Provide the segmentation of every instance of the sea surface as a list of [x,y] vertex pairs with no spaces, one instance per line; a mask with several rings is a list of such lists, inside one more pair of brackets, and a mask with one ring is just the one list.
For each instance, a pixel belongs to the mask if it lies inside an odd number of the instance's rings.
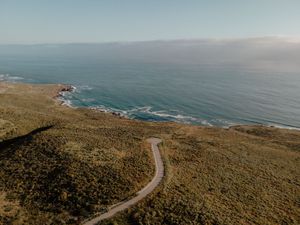
[[[94,44],[35,45],[25,46],[12,45],[8,46],[0,46],[0,79],[15,82],[44,83],[64,83],[75,86],[75,91],[64,96],[65,103],[77,107],[90,107],[110,112],[118,112],[127,117],[150,121],[173,121],[184,123],[226,127],[238,124],[260,124],[291,128],[300,128],[300,49],[298,43],[288,43],[282,40],[270,42],[257,40],[223,42],[219,41],[202,40],[193,42],[189,41]],[[283,42],[284,46],[277,44]]]

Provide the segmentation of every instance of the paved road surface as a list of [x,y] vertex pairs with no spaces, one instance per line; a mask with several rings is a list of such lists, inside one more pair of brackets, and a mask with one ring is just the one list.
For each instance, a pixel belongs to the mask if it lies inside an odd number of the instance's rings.
[[111,218],[112,217],[117,213],[126,209],[127,209],[138,202],[144,198],[154,190],[158,185],[161,181],[164,175],[164,167],[159,150],[157,145],[161,142],[161,139],[155,138],[151,138],[147,140],[151,145],[151,147],[154,157],[156,170],[155,175],[150,183],[147,184],[143,189],[139,191],[135,197],[129,200],[122,202],[119,203],[110,208],[107,212],[95,218],[84,223],[84,225],[94,225],[105,219]]

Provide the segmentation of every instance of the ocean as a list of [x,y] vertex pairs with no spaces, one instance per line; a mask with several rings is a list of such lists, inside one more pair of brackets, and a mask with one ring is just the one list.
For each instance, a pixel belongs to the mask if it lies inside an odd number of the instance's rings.
[[291,128],[300,128],[300,44],[276,38],[264,38],[260,39],[232,40],[190,40],[95,44],[54,44],[32,45],[0,45],[0,80],[5,80],[13,82],[44,83],[61,83],[70,84],[75,87],[75,91],[64,96],[65,103],[77,107],[89,107],[109,112],[117,112],[126,117],[149,121],[173,121],[183,123],[226,127],[239,124],[260,124]]

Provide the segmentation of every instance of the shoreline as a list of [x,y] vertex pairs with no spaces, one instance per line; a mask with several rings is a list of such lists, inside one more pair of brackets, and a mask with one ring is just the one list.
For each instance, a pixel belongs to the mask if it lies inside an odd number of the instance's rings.
[[[120,118],[132,120],[145,122],[164,123],[174,123],[182,125],[198,126],[205,127],[210,127],[217,128],[228,129],[241,126],[258,126],[272,128],[300,131],[300,127],[298,127],[287,125],[272,124],[272,125],[265,124],[259,123],[252,124],[248,123],[242,124],[237,124],[225,126],[219,126],[211,124],[207,125],[203,124],[197,124],[187,123],[176,121],[149,121],[135,118],[131,118],[119,112],[114,111],[110,109],[108,110],[100,108],[94,107],[89,107],[79,106],[79,107],[72,105],[72,102],[64,98],[67,93],[73,94],[77,89],[77,87],[73,85],[60,83],[56,84],[40,84],[21,82],[15,82],[0,80],[0,84],[2,83],[12,85],[20,84],[32,86],[54,85],[58,87],[52,97],[56,101],[57,101],[59,105],[74,109],[78,108],[82,108],[94,111],[95,112],[103,113],[114,116]],[[1,89],[0,92],[1,94]]]
[[98,112],[105,113],[122,118],[131,119],[131,118],[125,116],[120,113],[116,112],[110,112],[100,109],[96,107],[79,107],[73,106],[71,102],[65,99],[64,100],[65,94],[66,93],[73,93],[77,90],[76,86],[68,84],[57,84],[61,86],[61,89],[59,89],[56,96],[54,96],[54,99],[59,101],[60,104],[67,107],[73,108],[84,108]]
[[[72,103],[67,100],[63,99],[65,97],[64,93],[72,93],[76,91],[76,86],[69,84],[58,84],[63,86],[61,90],[60,90],[55,98],[56,98],[60,101],[62,106],[63,105],[72,108],[83,108],[102,113],[110,114],[111,115],[121,118],[146,122],[150,122],[148,121],[139,119],[131,118],[118,112],[113,111],[110,111],[103,109],[95,107],[77,107],[72,105]],[[210,127],[228,129],[243,126],[258,126],[272,128],[283,129],[292,130],[296,130],[300,131],[300,127],[280,125],[270,125],[258,123],[256,124],[239,124],[224,126],[209,125],[199,124],[190,124],[182,123],[175,121],[150,121],[153,122],[157,122],[161,123],[168,122],[194,126]]]

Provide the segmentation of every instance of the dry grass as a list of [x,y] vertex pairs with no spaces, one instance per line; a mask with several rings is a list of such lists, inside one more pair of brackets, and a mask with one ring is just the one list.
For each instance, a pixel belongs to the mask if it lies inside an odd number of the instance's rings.
[[300,156],[299,148],[294,148],[300,144],[300,132],[264,127],[235,127],[228,129],[189,127],[181,126],[163,146],[164,156],[168,162],[168,174],[164,184],[158,192],[146,201],[141,203],[129,212],[102,224],[110,224],[113,220],[117,224],[122,224],[124,220],[129,224],[299,224],[300,220],[300,172],[299,168]]

